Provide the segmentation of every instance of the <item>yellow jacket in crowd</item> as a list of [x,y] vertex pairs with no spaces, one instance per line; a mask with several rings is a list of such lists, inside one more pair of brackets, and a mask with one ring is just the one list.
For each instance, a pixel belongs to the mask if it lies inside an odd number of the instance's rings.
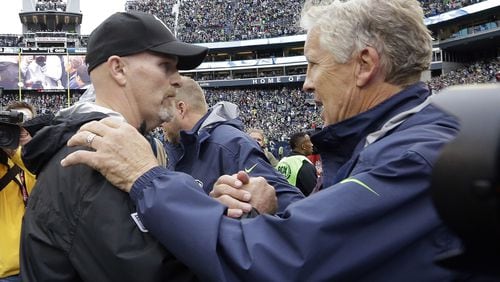
[[[19,186],[15,181],[11,181],[7,185],[0,193],[0,230],[1,234],[0,243],[0,278],[19,274],[19,259],[20,237],[22,219],[25,209],[22,192]],[[19,148],[13,156],[7,160],[10,168],[16,163],[24,172],[24,182],[29,195],[35,184],[35,176],[25,168],[20,156],[22,150]],[[8,168],[4,164],[0,164],[0,178],[6,174]],[[19,174],[16,178],[21,181]]]

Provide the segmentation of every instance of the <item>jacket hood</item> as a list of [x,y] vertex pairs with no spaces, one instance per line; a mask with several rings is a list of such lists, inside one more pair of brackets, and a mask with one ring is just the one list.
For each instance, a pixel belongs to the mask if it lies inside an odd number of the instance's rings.
[[[94,120],[98,120],[112,115],[110,110],[90,103],[83,103],[61,110],[52,120],[48,120],[46,125],[34,135],[31,141],[26,144],[23,148],[22,157],[26,167],[34,174],[38,174],[47,163],[61,148],[65,146],[70,137],[85,123]],[[116,113],[114,115],[120,115]]]
[[242,129],[244,124],[239,119],[239,111],[238,106],[234,104],[229,102],[219,102],[212,107],[211,107],[209,111],[198,123],[193,129],[193,131],[197,131],[199,134],[200,130],[213,128],[215,124],[223,123],[230,124],[237,128]]
[[238,108],[235,104],[228,102],[219,102],[211,107],[207,113],[195,124],[191,130],[181,130],[180,135],[180,145],[169,145],[167,142],[166,148],[169,160],[168,168],[173,166],[184,154],[185,146],[188,144],[195,147],[190,147],[190,150],[195,150],[198,155],[202,143],[203,143],[210,138],[212,130],[222,124],[233,127],[239,130],[243,130],[243,124],[239,117],[239,112]]
[[108,116],[116,117],[122,119],[124,119],[122,115],[108,108],[103,107],[95,104],[91,101],[92,102],[81,102],[79,101],[74,105],[70,107],[62,109],[56,114],[57,117],[70,118],[72,115],[85,113],[96,112],[104,113]]

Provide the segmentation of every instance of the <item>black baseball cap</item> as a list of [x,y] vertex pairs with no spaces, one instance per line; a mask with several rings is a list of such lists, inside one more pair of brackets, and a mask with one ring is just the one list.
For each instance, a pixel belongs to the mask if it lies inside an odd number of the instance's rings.
[[112,15],[102,22],[90,35],[87,47],[87,54],[85,60],[88,66],[88,72],[106,61],[111,55],[125,56],[147,51],[151,51],[169,55],[173,55],[178,57],[177,69],[182,70],[187,70],[196,68],[203,60],[208,52],[208,48],[201,46],[185,43],[176,39],[171,31],[160,19],[153,15],[146,13],[133,11],[135,12],[118,12]]

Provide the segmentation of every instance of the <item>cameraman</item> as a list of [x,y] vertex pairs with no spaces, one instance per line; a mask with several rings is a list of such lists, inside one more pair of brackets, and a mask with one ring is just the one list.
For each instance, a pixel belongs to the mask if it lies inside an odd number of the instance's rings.
[[[20,147],[27,143],[31,138],[30,134],[21,126],[19,140],[19,147],[12,149],[2,147],[0,151],[0,229],[2,233],[0,241],[0,282],[9,281],[20,281],[19,270],[19,252],[21,224],[27,202],[28,196],[35,184],[35,176],[25,169],[20,157],[21,151]],[[9,111],[13,110],[23,113],[23,122],[31,119],[35,114],[34,107],[25,102],[13,101],[5,109]],[[11,126],[18,126],[13,124]]]

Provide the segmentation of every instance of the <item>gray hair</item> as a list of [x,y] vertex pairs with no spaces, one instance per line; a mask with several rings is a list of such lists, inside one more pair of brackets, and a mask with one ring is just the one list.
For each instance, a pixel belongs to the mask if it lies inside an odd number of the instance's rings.
[[348,1],[322,0],[306,0],[302,13],[300,24],[304,29],[309,30],[317,27],[320,34],[320,43],[322,47],[332,52],[333,56],[338,63],[346,63],[356,54],[369,45],[379,52],[381,66],[384,73],[386,82],[397,85],[403,86],[411,84],[419,80],[421,73],[429,68],[432,54],[432,38],[429,31],[423,21],[424,15],[419,2],[415,0],[352,0]]

